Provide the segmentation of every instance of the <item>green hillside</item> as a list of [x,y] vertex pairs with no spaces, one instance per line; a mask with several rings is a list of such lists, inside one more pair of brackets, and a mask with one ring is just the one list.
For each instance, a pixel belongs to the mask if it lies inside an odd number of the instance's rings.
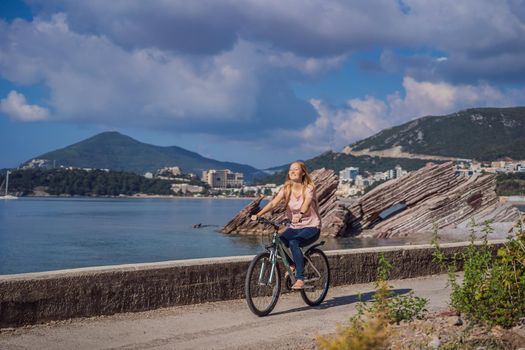
[[352,149],[356,151],[366,149],[373,151],[389,149],[395,146],[401,146],[404,152],[431,155],[447,156],[480,160],[495,160],[508,157],[517,160],[525,159],[525,107],[515,107],[513,108],[480,108],[470,109],[444,116],[428,116],[388,129],[384,130],[373,136],[350,145]]
[[70,166],[82,168],[88,168],[109,169],[119,171],[128,171],[140,174],[168,166],[179,166],[185,173],[192,172],[200,175],[202,171],[210,168],[219,169],[229,169],[236,172],[241,172],[245,174],[245,178],[249,180],[255,175],[260,174],[259,170],[248,165],[229,162],[222,162],[207,158],[195,153],[176,146],[164,147],[152,145],[140,142],[128,136],[115,132],[104,132],[70,146],[40,155],[33,158],[49,160],[57,165]]
[[[23,196],[32,195],[37,190],[43,191],[50,195],[91,196],[108,196],[131,195],[139,193],[159,195],[173,195],[171,188],[171,181],[156,179],[148,179],[142,176],[132,173],[99,170],[87,171],[79,169],[69,170],[60,168],[48,170],[37,169],[15,170],[11,173],[9,180],[9,192],[18,196]],[[5,175],[0,175],[0,183],[4,183],[5,179]]]

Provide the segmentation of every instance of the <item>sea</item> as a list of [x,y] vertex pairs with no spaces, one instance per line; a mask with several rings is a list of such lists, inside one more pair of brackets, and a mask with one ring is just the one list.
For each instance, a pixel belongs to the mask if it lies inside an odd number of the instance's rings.
[[[218,232],[220,228],[249,203],[250,199],[179,198],[85,198],[23,197],[16,200],[0,200],[0,275],[57,270],[84,267],[152,262],[211,257],[253,255],[261,251],[268,240],[266,236],[229,235]],[[405,241],[350,237],[337,239],[326,239],[325,250],[392,245],[403,245]],[[202,228],[192,228],[196,224],[201,224]]]

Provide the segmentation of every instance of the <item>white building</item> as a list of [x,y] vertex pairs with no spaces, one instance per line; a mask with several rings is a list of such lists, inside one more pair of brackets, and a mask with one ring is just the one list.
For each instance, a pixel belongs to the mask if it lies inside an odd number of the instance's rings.
[[24,169],[28,169],[47,168],[51,168],[51,165],[49,160],[45,159],[32,159],[31,161],[21,168]]
[[401,166],[397,165],[395,168],[395,177],[396,179],[401,177],[402,175],[403,177],[403,168],[402,170]]
[[364,188],[364,180],[362,176],[361,175],[357,175],[355,178],[354,183],[356,187]]
[[360,195],[365,191],[363,190],[365,189],[359,188],[347,182],[340,182],[336,191],[335,195],[339,197],[343,197],[346,198],[355,196]]
[[172,192],[177,193],[180,191],[183,194],[191,193],[192,194],[200,193],[204,191],[204,187],[200,186],[185,184],[172,184],[171,187]]
[[513,163],[506,163],[504,168],[506,172],[507,172],[511,173],[516,171],[516,165]]
[[355,167],[347,167],[339,172],[339,179],[342,180],[354,180],[356,176],[360,175],[359,174],[359,168]]
[[163,175],[164,177],[177,176],[181,175],[182,173],[181,169],[177,166],[172,166],[174,167],[164,167],[157,170],[156,173],[159,175]]
[[203,172],[202,180],[207,183],[213,188],[238,188],[243,186],[244,182],[244,175],[241,173],[234,173],[228,169],[220,170],[210,169]]
[[388,172],[376,172],[373,177],[375,181],[382,181],[387,180],[389,179],[389,175]]

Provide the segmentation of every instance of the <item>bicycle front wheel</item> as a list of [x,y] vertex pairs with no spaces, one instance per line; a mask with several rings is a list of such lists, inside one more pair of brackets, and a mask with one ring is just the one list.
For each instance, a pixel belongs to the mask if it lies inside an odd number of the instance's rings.
[[304,272],[306,288],[301,290],[301,295],[305,303],[311,306],[318,306],[325,298],[328,291],[330,280],[330,270],[327,257],[322,250],[315,248],[310,250],[306,256]]
[[278,264],[272,265],[270,258],[270,253],[264,252],[256,256],[252,261],[248,269],[245,284],[245,292],[247,304],[252,312],[259,316],[266,316],[273,310],[279,298],[281,287],[281,281],[280,270]]

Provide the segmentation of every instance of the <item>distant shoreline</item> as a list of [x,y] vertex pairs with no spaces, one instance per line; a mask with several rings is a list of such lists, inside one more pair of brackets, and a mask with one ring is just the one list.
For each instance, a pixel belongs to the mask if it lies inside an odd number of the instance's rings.
[[[18,197],[21,198],[87,198],[85,199],[94,198],[98,198],[121,199],[220,199],[243,200],[254,200],[260,197],[228,197],[206,196],[182,196],[160,195],[135,195],[127,196],[129,195],[109,196],[98,196],[60,195],[44,195],[40,194],[38,195],[29,195]],[[266,200],[269,197],[265,197]]]

